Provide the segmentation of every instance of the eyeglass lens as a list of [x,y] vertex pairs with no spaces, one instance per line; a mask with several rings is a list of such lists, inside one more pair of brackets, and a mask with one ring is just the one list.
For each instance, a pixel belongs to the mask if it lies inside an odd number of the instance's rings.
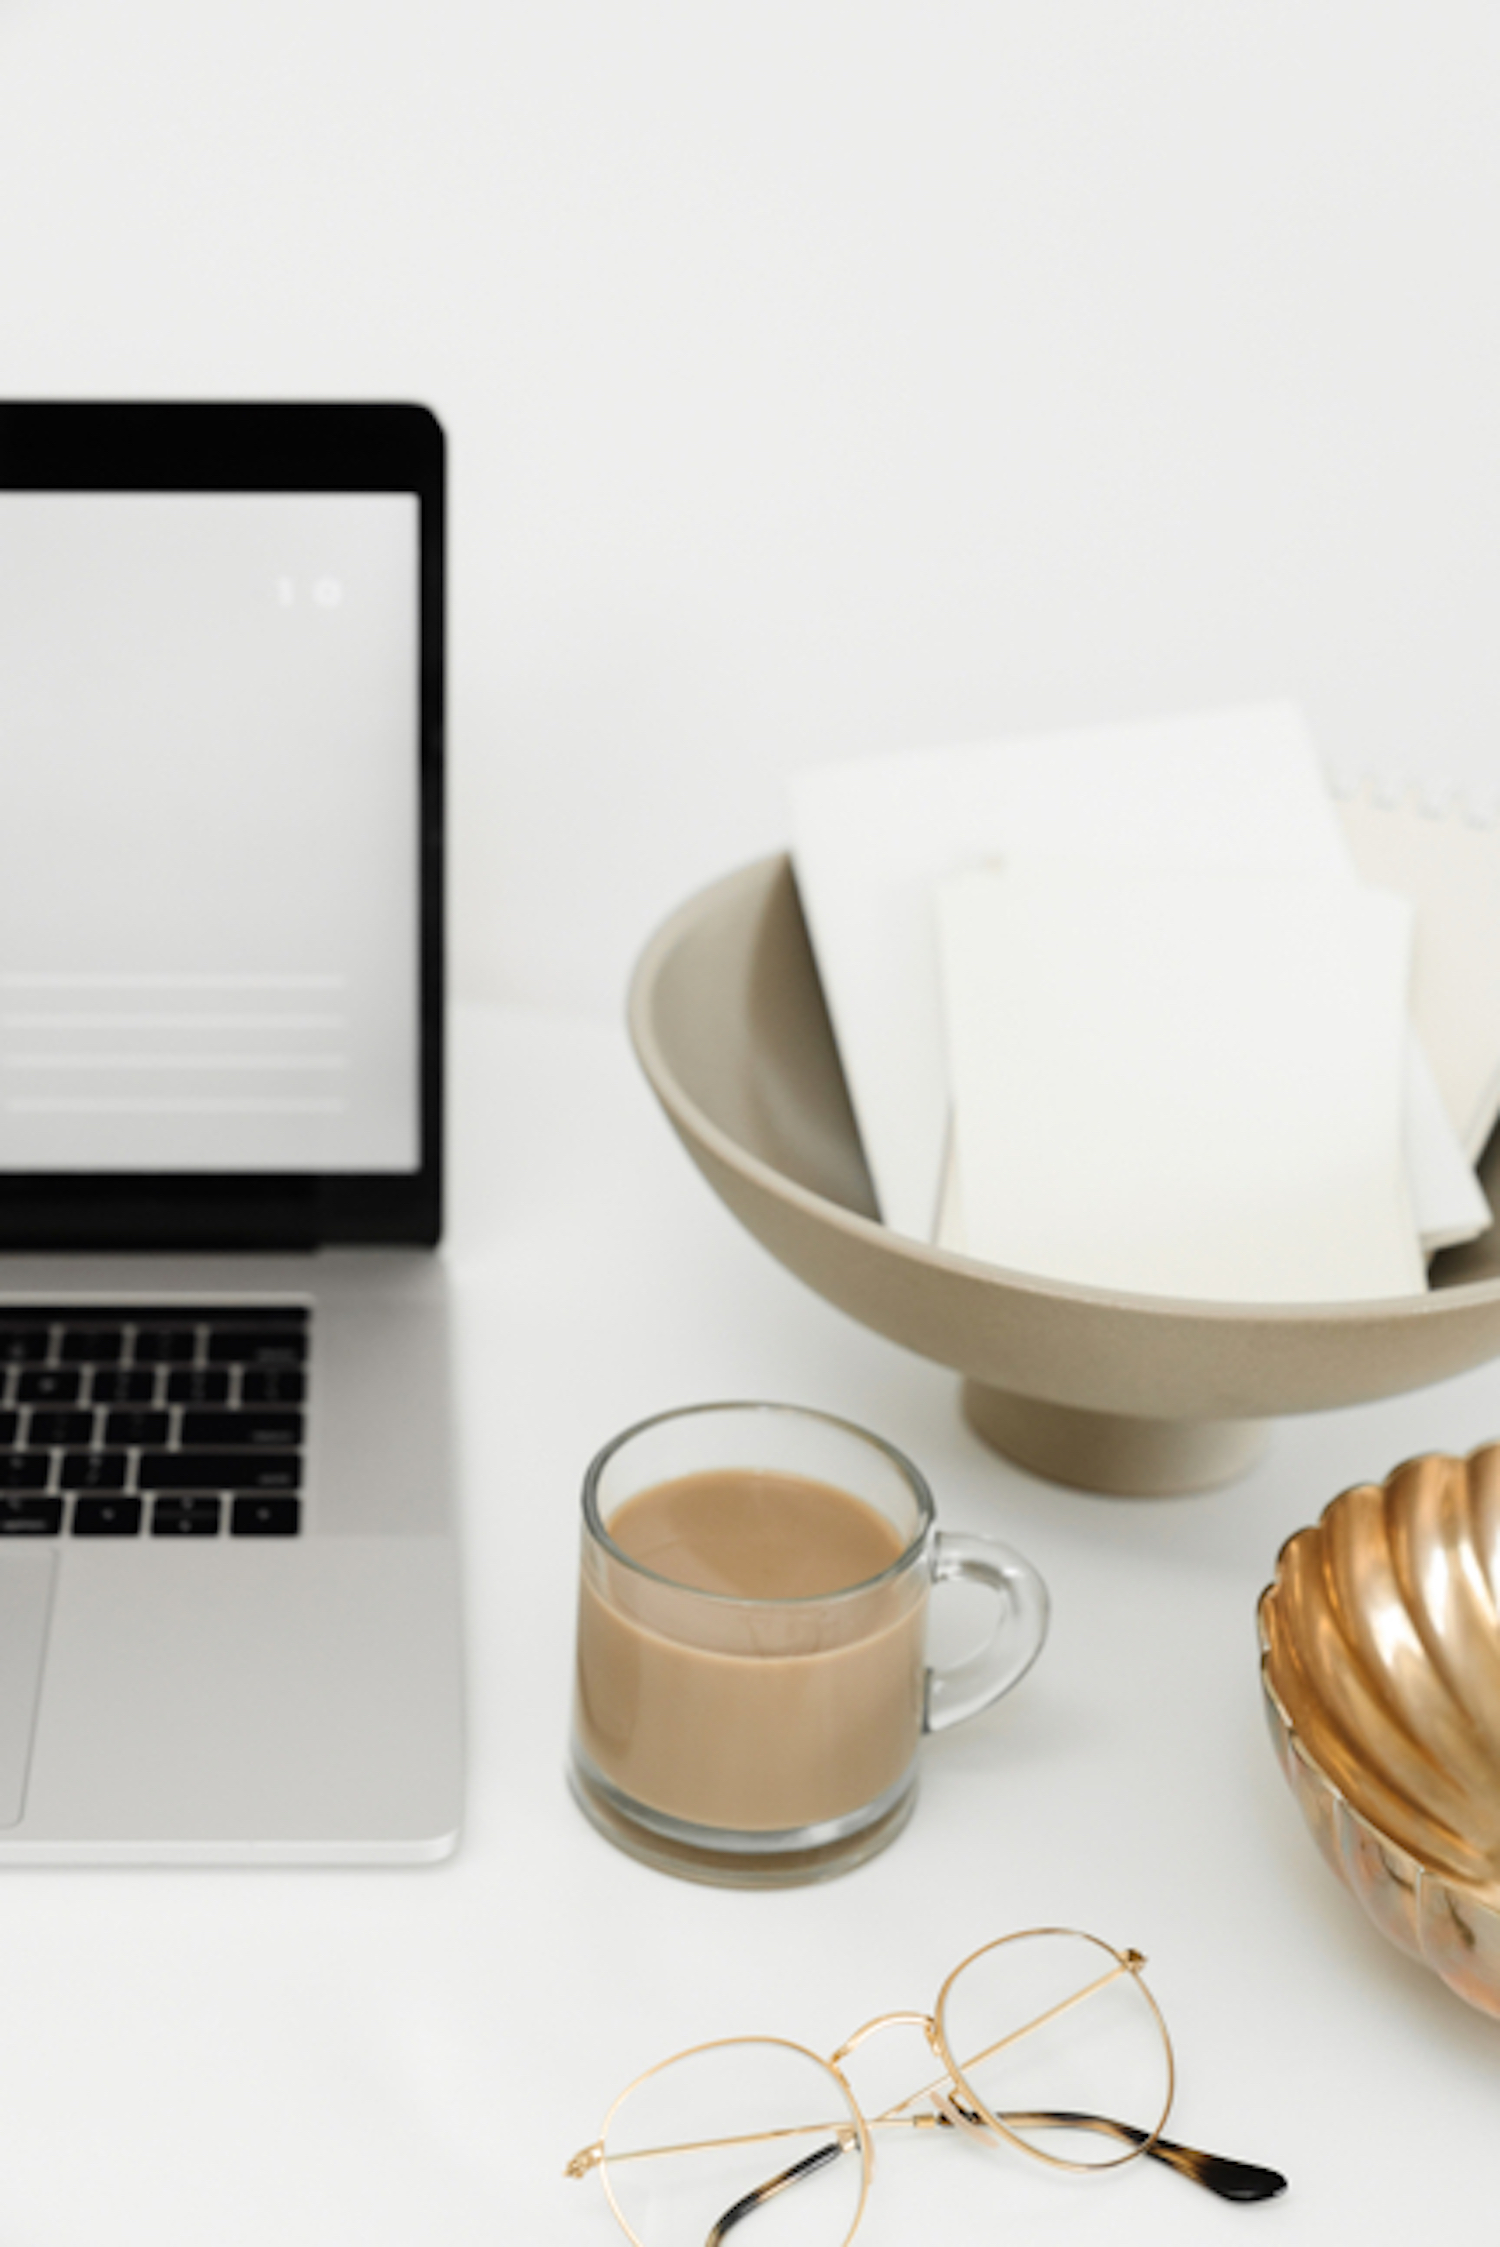
[[603,2180],[620,2221],[640,2247],[713,2247],[750,2216],[749,2247],[843,2247],[857,2224],[865,2193],[864,2158],[856,2112],[834,2071],[801,2047],[769,2039],[740,2039],[702,2047],[666,2063],[625,2093],[610,2117],[603,2137]]
[[946,2057],[983,2118],[1046,2159],[1081,2167],[1108,2167],[1132,2158],[1165,2120],[1172,2089],[1170,2048],[1159,2015],[1139,1976],[1109,1947],[1087,1935],[1049,1931],[1007,1938],[983,1950],[951,1976],[940,2001],[937,2022]]

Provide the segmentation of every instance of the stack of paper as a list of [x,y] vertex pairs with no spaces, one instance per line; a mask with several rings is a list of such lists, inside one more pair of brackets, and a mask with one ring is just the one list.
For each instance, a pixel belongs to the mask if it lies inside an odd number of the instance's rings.
[[1031,1274],[1135,1291],[1224,1300],[1334,1300],[1410,1293],[1424,1284],[1423,1251],[1482,1232],[1490,1216],[1409,1019],[1411,909],[1362,886],[1307,731],[1294,709],[1276,706],[992,745],[914,753],[812,770],[793,783],[793,838],[797,878],[879,1204],[892,1227]]

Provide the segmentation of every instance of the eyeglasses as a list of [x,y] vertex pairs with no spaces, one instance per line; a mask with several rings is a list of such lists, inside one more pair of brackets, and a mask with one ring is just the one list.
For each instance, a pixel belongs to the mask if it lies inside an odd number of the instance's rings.
[[[1227,2200],[1258,2202],[1286,2190],[1279,2172],[1182,2147],[1162,2135],[1173,2097],[1176,2070],[1166,2024],[1143,1978],[1144,1957],[1071,1929],[1037,1929],[1000,1938],[974,1952],[948,1974],[931,2013],[890,2012],[866,2023],[825,2060],[796,2042],[764,2037],[727,2039],[695,2047],[649,2069],[615,2099],[599,2139],[572,2157],[565,2174],[579,2178],[598,2167],[612,2210],[635,2247],[719,2247],[732,2229],[754,2215],[756,2247],[846,2247],[864,2214],[880,2131],[937,2129],[1014,2147],[1050,2166],[1074,2171],[1113,2168],[1147,2155]],[[895,2104],[867,2117],[845,2078],[841,2063],[873,2033],[904,2022],[922,2028],[941,2071]]]

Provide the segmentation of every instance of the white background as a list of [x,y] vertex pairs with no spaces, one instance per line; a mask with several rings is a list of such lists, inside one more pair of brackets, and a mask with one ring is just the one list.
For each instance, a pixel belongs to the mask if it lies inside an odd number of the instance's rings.
[[1477,0],[423,0],[0,0],[0,395],[420,396],[452,436],[457,973],[467,992],[613,1014],[643,934],[689,888],[785,839],[784,773],[829,754],[1293,695],[1336,768],[1454,778],[1485,799],[1500,788],[1500,327],[1495,282],[1500,214],[1500,17]]

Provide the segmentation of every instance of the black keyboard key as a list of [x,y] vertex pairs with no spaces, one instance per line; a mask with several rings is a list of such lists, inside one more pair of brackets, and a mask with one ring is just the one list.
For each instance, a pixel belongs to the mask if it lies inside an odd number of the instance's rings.
[[150,1369],[136,1370],[104,1367],[96,1369],[90,1378],[89,1400],[96,1405],[152,1405],[156,1400],[156,1373]]
[[304,1401],[306,1384],[303,1371],[290,1369],[261,1369],[247,1368],[242,1377],[241,1394],[242,1402],[247,1405],[273,1404],[298,1406]]
[[301,1460],[295,1452],[259,1452],[247,1449],[223,1452],[145,1452],[140,1458],[138,1480],[141,1489],[149,1491],[295,1491],[301,1483]]
[[271,1498],[241,1494],[233,1499],[231,1518],[231,1534],[237,1536],[289,1536],[300,1532],[300,1501],[292,1497]]
[[137,1497],[80,1497],[75,1501],[71,1527],[75,1536],[133,1536],[139,1533],[142,1520],[142,1501]]
[[19,1425],[19,1415],[13,1411],[2,1411],[0,1415],[0,1447],[7,1447],[16,1443]]
[[305,1360],[307,1348],[306,1333],[298,1326],[247,1326],[239,1328],[226,1327],[209,1333],[207,1355],[210,1362],[216,1364],[236,1364],[267,1368],[297,1367]]
[[303,1434],[303,1415],[295,1410],[228,1412],[190,1411],[183,1414],[180,1439],[183,1446],[221,1447],[225,1446],[288,1447],[300,1445]]
[[92,1438],[94,1415],[89,1411],[38,1409],[30,1412],[26,1439],[30,1446],[87,1446]]
[[46,1488],[50,1465],[50,1455],[43,1451],[0,1451],[0,1491],[35,1491]]
[[73,1491],[120,1491],[126,1487],[128,1461],[123,1451],[86,1452],[67,1452],[63,1458],[58,1478],[61,1489]]
[[164,1410],[119,1410],[110,1412],[106,1418],[103,1441],[109,1446],[163,1446],[168,1439],[170,1415]]
[[75,1404],[81,1396],[82,1375],[75,1370],[28,1368],[19,1373],[15,1397],[20,1403]]
[[195,1354],[196,1338],[193,1329],[187,1326],[142,1326],[137,1329],[134,1342],[133,1361],[136,1365],[179,1364],[192,1361]]
[[0,1493],[0,1536],[55,1535],[60,1529],[62,1514],[62,1500],[55,1498],[22,1497]]
[[121,1328],[69,1328],[62,1334],[59,1356],[63,1362],[73,1364],[117,1363],[123,1352],[124,1337]]
[[6,1324],[0,1327],[0,1365],[37,1363],[47,1359],[49,1344],[49,1329],[46,1324]]
[[167,1380],[167,1398],[169,1403],[199,1406],[226,1404],[229,1396],[231,1375],[226,1368],[194,1368],[170,1371]]
[[155,1536],[216,1536],[220,1530],[221,1502],[217,1497],[157,1498],[153,1506],[151,1532]]

